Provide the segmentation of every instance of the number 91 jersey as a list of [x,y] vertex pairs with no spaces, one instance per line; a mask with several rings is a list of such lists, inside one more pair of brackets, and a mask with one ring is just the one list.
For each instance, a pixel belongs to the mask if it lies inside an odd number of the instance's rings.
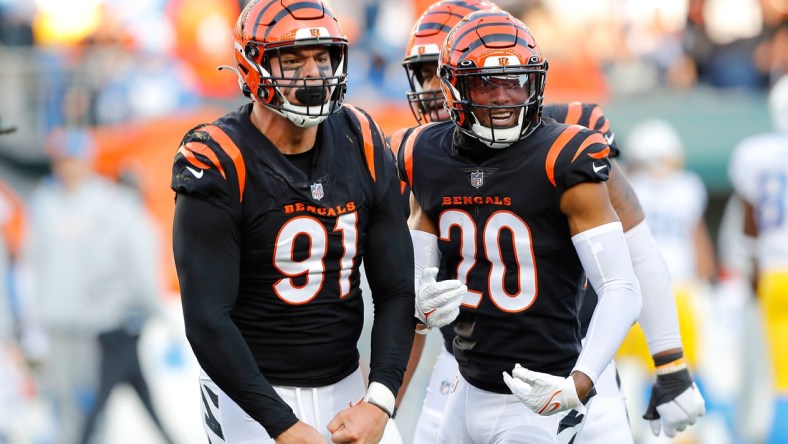
[[362,328],[363,304],[359,288],[359,264],[364,253],[367,228],[376,215],[377,207],[393,181],[397,181],[395,161],[376,125],[365,113],[347,105],[320,125],[313,153],[312,178],[308,177],[282,154],[250,121],[249,115],[252,104],[248,104],[209,125],[198,126],[185,136],[178,151],[173,168],[172,187],[177,193],[202,198],[225,210],[233,220],[240,248],[238,297],[230,315],[247,342],[264,376],[273,384],[316,386],[332,384],[354,371],[358,365],[357,341]]
[[560,198],[565,190],[579,183],[606,181],[610,170],[609,146],[601,133],[576,125],[566,125],[544,118],[542,124],[529,136],[504,149],[496,150],[495,154],[478,164],[462,156],[455,144],[455,125],[451,122],[424,125],[407,132],[398,153],[399,177],[410,185],[414,198],[439,230],[440,267],[439,280],[457,278],[469,288],[454,327],[457,335],[452,346],[463,377],[474,386],[497,393],[510,393],[501,377],[502,371],[510,371],[517,362],[529,369],[567,377],[581,348],[578,315],[580,302],[576,284],[583,270],[572,242],[567,219],[560,209]]

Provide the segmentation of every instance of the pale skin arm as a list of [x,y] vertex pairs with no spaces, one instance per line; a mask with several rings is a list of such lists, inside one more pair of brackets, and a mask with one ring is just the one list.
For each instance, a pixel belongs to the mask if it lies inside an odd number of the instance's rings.
[[299,444],[322,443],[328,443],[328,441],[312,426],[301,421],[299,421],[276,437],[275,442],[277,444]]
[[[607,188],[604,183],[598,183],[584,182],[571,187],[565,191],[561,197],[560,204],[561,211],[567,216],[571,236],[605,224],[620,221],[610,201]],[[592,380],[584,373],[576,371],[571,374],[574,381],[579,399],[586,399],[593,387]]]
[[336,443],[369,444],[374,444],[379,443],[382,438],[386,424],[389,418],[387,414],[380,408],[375,405],[362,401],[354,405],[339,412],[328,424],[327,429],[332,433],[331,442]]

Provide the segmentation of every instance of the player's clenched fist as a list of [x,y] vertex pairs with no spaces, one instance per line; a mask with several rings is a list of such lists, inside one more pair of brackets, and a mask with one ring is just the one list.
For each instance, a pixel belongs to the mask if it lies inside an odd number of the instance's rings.
[[585,408],[578,397],[574,380],[571,376],[566,378],[529,370],[516,363],[511,376],[503,371],[503,380],[516,397],[531,410],[539,415],[548,416],[576,408],[580,413],[585,413]]
[[467,286],[456,280],[447,280],[436,282],[438,268],[431,267],[423,270],[416,296],[416,316],[423,323],[432,328],[440,328],[454,321],[459,314],[461,304],[464,296],[467,292]]

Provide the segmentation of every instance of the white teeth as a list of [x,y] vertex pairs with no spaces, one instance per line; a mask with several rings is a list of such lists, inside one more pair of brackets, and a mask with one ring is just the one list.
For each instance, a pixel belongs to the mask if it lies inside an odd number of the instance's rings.
[[502,113],[492,113],[491,116],[494,119],[506,119],[510,118],[513,114],[512,112],[506,112]]

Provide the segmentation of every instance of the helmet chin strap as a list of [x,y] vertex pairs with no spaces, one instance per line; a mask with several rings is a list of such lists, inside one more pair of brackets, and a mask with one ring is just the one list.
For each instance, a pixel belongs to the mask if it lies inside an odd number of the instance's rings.
[[[326,102],[320,101],[317,105],[309,106],[301,106],[290,103],[280,91],[276,88],[277,93],[282,101],[281,110],[271,107],[268,108],[288,119],[294,124],[302,128],[310,128],[318,125],[326,119],[329,115],[309,115],[309,108],[313,108],[319,106],[327,107],[331,105],[330,101]],[[298,99],[298,90],[295,95]],[[325,98],[325,93],[322,94]]]
[[521,109],[517,124],[510,128],[494,129],[480,124],[475,114],[471,113],[475,121],[470,128],[478,137],[481,142],[493,149],[502,149],[508,147],[520,139],[521,131],[525,114],[525,109]]

